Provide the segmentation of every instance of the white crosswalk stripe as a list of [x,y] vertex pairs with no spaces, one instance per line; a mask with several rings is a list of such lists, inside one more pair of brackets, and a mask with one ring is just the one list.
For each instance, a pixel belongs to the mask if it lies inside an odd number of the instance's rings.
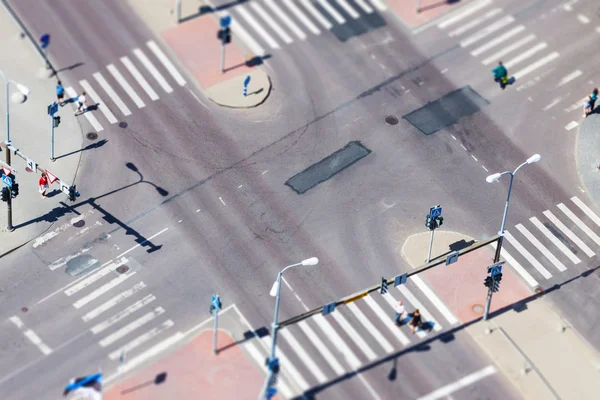
[[386,313],[370,296],[366,296],[364,299],[366,303],[375,313],[375,314],[397,340],[405,346],[409,344],[409,340],[407,336],[397,327],[391,317],[391,313]]
[[236,12],[242,17],[244,21],[256,31],[259,35],[268,45],[270,47],[274,49],[279,49],[280,47],[276,41],[272,37],[262,26],[241,4],[236,7]]
[[[279,348],[277,348],[277,356],[280,360],[280,365],[286,366],[281,369],[283,373],[288,375],[291,379],[290,381],[298,385],[299,388],[303,391],[307,390],[311,387],[284,352]],[[265,336],[260,339],[265,344],[270,346],[271,342],[271,336]]]
[[415,284],[431,302],[446,319],[450,324],[450,325],[454,325],[460,322],[445,304],[427,285],[418,275],[414,275],[410,278]]
[[585,243],[568,228],[551,212],[548,210],[542,213],[556,226],[572,241],[589,257],[593,257],[595,254]]
[[111,124],[118,122],[113,114],[108,107],[97,94],[91,85],[85,80],[82,80],[79,82],[82,87],[91,97],[98,105],[98,109],[102,112]]
[[568,83],[577,78],[583,74],[581,70],[575,70],[573,72],[561,79],[557,85],[557,87],[563,86],[564,85]]
[[[88,112],[84,112],[83,114],[90,123],[94,129],[98,132],[102,131],[103,129],[102,125],[100,124],[93,114],[89,111]],[[76,101],[78,96],[77,92],[71,87],[70,87],[65,88],[65,89],[68,95]]]
[[576,196],[571,198],[572,201],[597,225],[600,227],[600,218],[586,205],[578,198]]
[[296,5],[292,0],[282,0],[285,4],[302,23],[310,30],[313,34],[318,35],[322,32],[312,23]]
[[103,268],[98,270],[64,291],[65,295],[70,296],[89,286],[90,285],[113,271],[120,266],[126,263],[129,259],[122,257],[115,262],[111,262]]
[[129,109],[117,94],[112,87],[99,72],[95,72],[97,73],[93,73],[93,76],[104,91],[108,94],[111,99],[117,106],[125,116],[131,115],[131,111]]
[[289,343],[291,347],[310,372],[311,372],[320,384],[327,382],[327,377],[314,361],[308,354],[293,335],[289,329],[282,329],[280,332],[283,338]]
[[564,111],[567,112],[571,112],[580,109],[582,109],[585,104],[587,100],[587,98],[583,98],[574,103],[566,108],[565,109]]
[[344,357],[352,369],[358,369],[361,364],[358,358],[346,344],[343,340],[326,319],[322,315],[318,314],[313,318],[319,327],[325,334],[325,335],[330,341]]
[[[514,257],[503,248],[501,250],[501,255],[508,263],[530,286],[534,287],[538,285],[538,283],[518,262]],[[497,248],[496,242],[490,245],[495,249]]]
[[321,7],[330,14],[333,18],[338,24],[342,24],[346,22],[345,18],[334,8],[329,4],[328,0],[316,0]]
[[460,42],[460,47],[467,47],[479,41],[489,35],[501,29],[514,22],[515,18],[509,15],[491,24],[465,39]]
[[370,1],[379,11],[383,11],[382,12],[387,10],[387,7],[383,0],[370,0]]
[[567,270],[563,263],[554,256],[530,231],[521,224],[517,224],[516,227],[542,254],[560,271]]
[[[264,373],[268,374],[269,373],[265,364],[265,358],[260,351],[253,343],[249,342],[244,342],[242,345],[254,360],[256,364],[260,366]],[[293,398],[294,394],[287,383],[279,376],[277,386],[281,390],[283,395],[287,398]]]
[[549,279],[553,276],[532,254],[512,236],[509,231],[505,230],[505,237],[510,244],[520,253],[521,253],[526,260],[530,262],[533,266],[544,278]]
[[369,361],[374,361],[377,357],[377,355],[358,333],[342,314],[338,312],[331,313],[334,318],[345,332],[365,355]]
[[477,56],[486,51],[498,45],[525,30],[525,26],[520,25],[515,27],[503,34],[489,41],[485,44],[471,51],[471,56]]
[[554,235],[550,231],[547,227],[542,224],[535,216],[529,219],[540,231],[545,236],[557,247],[576,265],[582,261],[570,250]]
[[182,76],[173,64],[168,58],[154,41],[150,40],[146,44],[163,65],[169,72],[175,80],[180,86],[185,86],[186,82]]
[[92,292],[86,296],[73,303],[73,306],[78,309],[89,303],[97,298],[101,295],[107,292],[130,277],[135,275],[137,273],[134,271],[115,278]]
[[453,14],[448,18],[441,22],[437,25],[439,29],[444,29],[460,21],[492,3],[492,0],[484,0],[476,3],[472,3],[472,5],[468,7],[460,9],[457,13]]
[[600,246],[600,237],[594,232],[578,217],[570,210],[563,204],[561,203],[556,206],[570,219],[589,237],[598,245]]
[[289,44],[293,42],[293,39],[280,27],[278,23],[274,21],[271,17],[258,2],[251,2],[250,5],[261,18],[266,21],[269,25],[280,37],[285,43]]
[[154,310],[137,319],[118,330],[100,340],[99,343],[101,347],[106,347],[110,345],[134,331],[144,325],[148,323],[158,316],[163,314],[166,311],[161,307],[156,307]]
[[156,299],[154,295],[150,294],[125,308],[106,320],[92,327],[90,330],[93,334],[97,334],[107,329],[111,326],[122,320]]
[[515,79],[519,79],[559,57],[559,52],[554,52],[539,60],[516,72],[513,75]]
[[394,349],[391,344],[371,322],[358,307],[356,304],[348,303],[348,308],[373,337],[386,353],[391,353]]
[[432,325],[434,330],[438,332],[442,330],[442,327],[434,317],[428,310],[408,288],[404,285],[400,285],[396,287],[405,298],[410,303],[416,308],[419,309],[424,318],[428,322]]
[[[387,293],[386,293],[382,296],[384,299],[388,304],[393,311],[393,312],[395,316],[395,306],[397,305],[397,301],[389,292]],[[418,337],[423,338],[427,335],[426,334],[423,330],[417,328],[416,333]],[[414,308],[419,308],[414,304],[412,305],[416,307]],[[425,317],[423,313],[422,315]]]
[[302,4],[313,17],[314,18],[326,29],[331,29],[333,26],[329,20],[324,17],[323,16],[316,8],[313,4],[311,0],[300,0]]
[[482,61],[482,65],[488,65],[492,63],[502,59],[504,55],[508,54],[512,52],[530,42],[534,40],[537,37],[533,34],[531,34],[509,45],[504,47],[496,53],[491,55]]
[[149,331],[137,337],[125,345],[109,354],[109,359],[113,360],[117,360],[120,356],[123,350],[126,354],[145,343],[154,338],[171,327],[174,326],[174,322],[171,320],[167,320],[158,326],[153,328]]
[[474,19],[468,23],[461,26],[448,33],[448,36],[453,37],[458,36],[477,26],[503,12],[502,8],[497,8],[488,12],[482,16]]
[[101,305],[85,314],[82,318],[85,323],[91,320],[135,294],[142,289],[146,287],[146,284],[142,281],[133,286],[133,287],[122,292]]
[[121,57],[120,59],[129,72],[152,100],[155,101],[159,99],[159,97],[143,76],[132,62],[128,57]]
[[374,9],[364,0],[354,0],[355,2],[365,13],[370,14],[374,12]]
[[301,40],[305,40],[307,36],[281,9],[274,0],[265,0],[266,3],[272,11],[276,14],[279,19],[283,21],[294,34]]
[[[239,37],[248,48],[252,52],[257,56],[263,56],[267,53],[250,34],[243,28],[241,24],[238,23],[236,19],[232,19],[230,26],[235,36]],[[222,16],[226,14],[222,13],[219,15]]]
[[548,47],[547,43],[542,42],[527,50],[521,53],[515,57],[503,63],[506,68],[510,68],[514,66],[544,49]]
[[110,63],[107,67],[108,70],[115,79],[121,86],[129,96],[139,109],[145,107],[145,103],[141,99],[114,65]]
[[360,18],[360,14],[350,6],[346,0],[335,0],[340,7],[349,15],[354,19],[356,19]]
[[337,375],[341,375],[346,372],[344,368],[337,360],[326,345],[322,341],[306,321],[300,321],[299,324],[300,328],[317,349]]
[[132,51],[139,60],[158,83],[162,87],[165,92],[170,93],[174,90],[171,87],[166,80],[154,65],[142,51],[138,47]]

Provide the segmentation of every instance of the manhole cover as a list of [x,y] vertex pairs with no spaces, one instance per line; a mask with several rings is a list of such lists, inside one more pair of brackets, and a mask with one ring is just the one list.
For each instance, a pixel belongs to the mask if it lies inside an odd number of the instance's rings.
[[123,129],[127,128],[128,124],[125,122],[120,122],[119,125],[119,127]]
[[393,116],[389,116],[385,117],[385,122],[389,125],[396,125],[399,121],[397,117]]
[[85,226],[85,221],[81,219],[80,220],[76,220],[78,221],[72,223],[73,226],[77,228],[81,228],[81,227]]
[[98,134],[94,132],[91,132],[86,134],[86,138],[89,140],[96,140],[98,138]]
[[26,307],[22,307],[21,311],[25,313],[28,312],[28,308]]
[[116,271],[117,273],[122,274],[126,273],[130,269],[129,267],[125,265],[122,265],[118,267],[117,266]]
[[482,314],[484,310],[484,308],[483,306],[479,304],[474,304],[472,308],[473,312],[475,312],[477,314]]

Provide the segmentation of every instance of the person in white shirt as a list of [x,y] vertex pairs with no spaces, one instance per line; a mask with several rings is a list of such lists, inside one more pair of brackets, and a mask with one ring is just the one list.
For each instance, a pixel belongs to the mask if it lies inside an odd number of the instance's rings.
[[86,92],[84,91],[77,99],[78,107],[76,113],[75,111],[75,115],[76,115],[83,112],[87,109],[86,104]]
[[399,326],[404,318],[406,312],[402,302],[402,300],[398,301],[398,302],[394,308],[395,312],[396,312],[395,317],[395,324]]

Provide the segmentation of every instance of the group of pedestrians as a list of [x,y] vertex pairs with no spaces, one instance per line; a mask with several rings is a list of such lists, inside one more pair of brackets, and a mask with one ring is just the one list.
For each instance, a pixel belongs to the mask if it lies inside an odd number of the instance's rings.
[[[86,102],[86,93],[85,91],[80,94],[75,101],[78,106],[77,110],[75,113],[76,116],[86,111],[87,107]],[[56,84],[56,94],[58,103],[61,107],[65,104],[64,97],[64,92],[65,90],[60,80]]]
[[[423,324],[422,318],[419,309],[415,309],[411,315],[410,313],[410,319],[408,323],[411,328],[411,334],[415,333],[417,329],[421,328]],[[395,322],[397,326],[401,326],[404,321],[407,314],[404,306],[402,300],[399,300],[395,307]]]

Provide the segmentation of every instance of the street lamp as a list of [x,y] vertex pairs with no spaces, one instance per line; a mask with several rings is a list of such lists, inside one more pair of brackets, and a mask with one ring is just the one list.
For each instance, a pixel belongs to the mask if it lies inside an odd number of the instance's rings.
[[275,356],[276,341],[278,328],[279,328],[278,320],[278,316],[280,300],[280,292],[282,275],[287,269],[298,266],[313,266],[318,264],[319,260],[315,257],[311,257],[302,261],[302,262],[290,265],[286,267],[278,273],[277,280],[274,282],[269,295],[276,298],[274,316],[272,327],[272,344],[268,360],[267,361],[269,368],[269,375],[265,383],[260,399],[267,395],[267,392],[273,380],[273,376],[278,372],[278,361]]
[[[500,256],[505,230],[505,226],[511,193],[514,176],[522,166],[538,162],[542,157],[538,154],[534,154],[516,168],[513,172],[507,171],[500,173],[496,173],[488,176],[485,180],[489,183],[497,182],[502,175],[510,174],[510,179],[508,193],[505,205],[500,231],[498,232],[499,238],[493,262],[496,263],[500,260]],[[491,296],[492,290],[489,288],[483,319],[486,320],[487,318],[491,301]]]

